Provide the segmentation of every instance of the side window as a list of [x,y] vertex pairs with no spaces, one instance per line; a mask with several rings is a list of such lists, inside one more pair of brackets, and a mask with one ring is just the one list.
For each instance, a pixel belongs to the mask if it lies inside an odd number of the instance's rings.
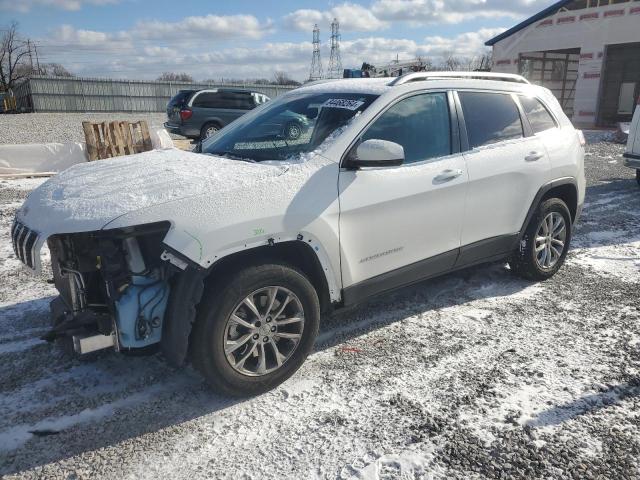
[[520,96],[520,101],[534,133],[538,133],[550,129],[557,128],[557,125],[555,121],[544,105],[537,99],[533,97]]
[[193,107],[212,108],[216,108],[216,93],[210,92],[204,92],[206,93],[201,93],[197,95],[193,101]]
[[422,161],[451,154],[451,133],[449,111],[446,93],[434,93],[432,94],[419,94],[400,101],[391,107],[376,120],[363,135],[362,140],[377,139],[392,141],[403,146],[405,154],[405,163],[410,163]]
[[499,142],[523,137],[524,133],[519,111],[511,96],[507,94],[495,93],[465,92],[459,92],[466,126],[469,139],[470,147],[474,148]]

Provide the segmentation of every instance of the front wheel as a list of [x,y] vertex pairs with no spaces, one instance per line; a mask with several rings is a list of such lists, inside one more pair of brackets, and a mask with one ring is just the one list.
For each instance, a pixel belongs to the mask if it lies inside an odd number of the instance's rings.
[[198,308],[199,312],[192,338],[194,365],[215,389],[234,396],[246,396],[255,395],[271,389],[288,379],[302,364],[312,349],[319,327],[320,313],[318,295],[309,280],[298,270],[283,264],[265,264],[240,270],[222,283],[211,285],[205,301]]
[[291,122],[286,125],[284,133],[285,138],[289,140],[294,140],[299,139],[302,135],[303,131],[301,125],[296,122]]
[[509,260],[510,269],[516,274],[529,280],[545,280],[553,276],[560,268],[564,262],[569,248],[572,234],[571,215],[565,203],[561,199],[554,198],[543,201],[530,221],[517,249]]

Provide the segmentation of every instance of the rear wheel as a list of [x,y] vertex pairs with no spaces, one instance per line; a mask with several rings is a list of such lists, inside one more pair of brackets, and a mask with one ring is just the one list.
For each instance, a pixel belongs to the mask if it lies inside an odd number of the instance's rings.
[[216,134],[220,129],[220,125],[214,122],[209,122],[204,125],[201,130],[200,140],[203,141],[212,136]]
[[318,331],[320,315],[318,295],[309,280],[297,270],[284,264],[267,264],[246,268],[225,279],[224,284],[213,285],[205,295],[206,300],[198,307],[199,313],[192,337],[194,365],[214,388],[224,393],[236,396],[255,395],[271,389],[289,378],[302,364],[312,349]]
[[562,200],[555,198],[543,201],[539,206],[535,214],[531,219],[517,250],[513,253],[509,261],[512,271],[522,277],[533,280],[544,280],[553,276],[564,263],[571,240],[572,230],[571,216],[567,206]]

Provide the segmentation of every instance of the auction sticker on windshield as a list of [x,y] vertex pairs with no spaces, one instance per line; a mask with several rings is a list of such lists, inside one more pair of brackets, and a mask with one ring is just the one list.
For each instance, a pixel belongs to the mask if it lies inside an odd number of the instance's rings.
[[351,110],[356,110],[365,103],[359,100],[343,99],[336,98],[338,99],[328,99],[323,105],[324,108],[339,108]]

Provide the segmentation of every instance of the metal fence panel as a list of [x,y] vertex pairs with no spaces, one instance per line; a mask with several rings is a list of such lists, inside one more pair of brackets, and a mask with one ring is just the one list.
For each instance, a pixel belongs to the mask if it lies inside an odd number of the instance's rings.
[[71,77],[73,78],[59,77],[34,76],[14,88],[18,108],[24,111],[47,112],[163,112],[170,98],[182,89],[225,88],[240,88],[258,92],[273,98],[295,88],[293,86],[227,83],[193,83],[103,79]]

